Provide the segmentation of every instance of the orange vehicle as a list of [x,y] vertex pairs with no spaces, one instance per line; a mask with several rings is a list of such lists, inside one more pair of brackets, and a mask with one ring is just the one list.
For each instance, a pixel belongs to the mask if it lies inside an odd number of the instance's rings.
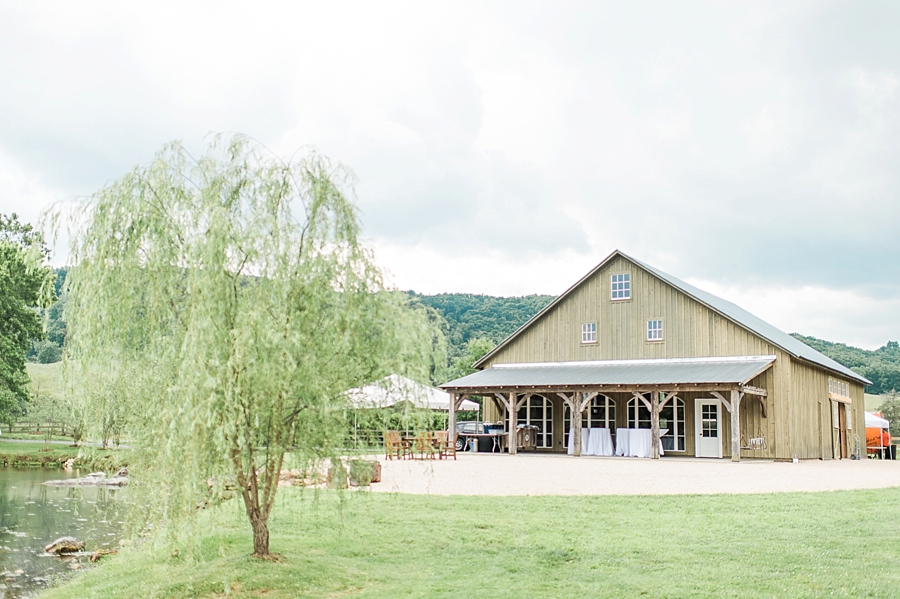
[[866,427],[866,439],[867,453],[874,454],[891,445],[891,435],[887,430],[877,427]]

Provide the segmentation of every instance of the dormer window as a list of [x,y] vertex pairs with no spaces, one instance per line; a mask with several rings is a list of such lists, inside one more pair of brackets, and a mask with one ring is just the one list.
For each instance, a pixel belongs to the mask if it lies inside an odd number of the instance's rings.
[[611,275],[611,300],[625,300],[631,298],[630,279],[630,274],[625,273],[623,274],[615,274]]
[[583,323],[582,328],[582,344],[594,344],[597,340],[596,335],[597,327],[596,323]]

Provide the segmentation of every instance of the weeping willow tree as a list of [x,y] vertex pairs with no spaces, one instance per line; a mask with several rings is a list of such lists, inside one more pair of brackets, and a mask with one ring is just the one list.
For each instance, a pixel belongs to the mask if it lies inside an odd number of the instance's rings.
[[411,308],[405,295],[389,291],[369,252],[359,244],[359,221],[352,199],[352,175],[315,153],[283,162],[241,137],[215,139],[204,156],[196,161],[177,143],[165,147],[148,166],[136,169],[94,195],[73,213],[73,265],[69,277],[67,373],[72,388],[84,396],[92,437],[109,436],[101,428],[115,418],[125,422],[125,434],[134,448],[130,471],[135,484],[154,499],[146,512],[170,524],[195,512],[198,502],[220,496],[229,485],[240,493],[253,534],[254,556],[269,556],[268,524],[286,451],[302,461],[335,458],[346,444],[344,390],[395,372],[426,381],[434,335],[424,310]]

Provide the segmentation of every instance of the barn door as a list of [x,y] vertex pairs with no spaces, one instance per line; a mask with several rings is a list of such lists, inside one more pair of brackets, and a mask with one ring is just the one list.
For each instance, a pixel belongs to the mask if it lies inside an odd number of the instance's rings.
[[848,445],[847,442],[846,411],[846,405],[842,403],[838,405],[838,424],[840,439],[840,457],[843,459],[848,457],[847,449]]
[[717,399],[697,399],[695,403],[695,457],[705,457],[722,458],[722,433],[721,404]]

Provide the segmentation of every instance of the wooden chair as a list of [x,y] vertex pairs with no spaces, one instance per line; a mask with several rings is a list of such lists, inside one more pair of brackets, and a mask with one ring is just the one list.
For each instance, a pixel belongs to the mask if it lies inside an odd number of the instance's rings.
[[414,440],[415,452],[422,457],[419,459],[426,459],[426,455],[429,459],[434,459],[435,455],[435,446],[433,432],[427,431],[416,435]]
[[452,438],[447,431],[439,431],[435,433],[435,438],[437,446],[438,446],[439,458],[448,457],[452,454],[455,461],[456,457],[456,443],[457,433],[453,433]]
[[385,457],[390,460],[395,456],[399,459],[403,459],[407,453],[399,431],[386,431],[384,434]]

